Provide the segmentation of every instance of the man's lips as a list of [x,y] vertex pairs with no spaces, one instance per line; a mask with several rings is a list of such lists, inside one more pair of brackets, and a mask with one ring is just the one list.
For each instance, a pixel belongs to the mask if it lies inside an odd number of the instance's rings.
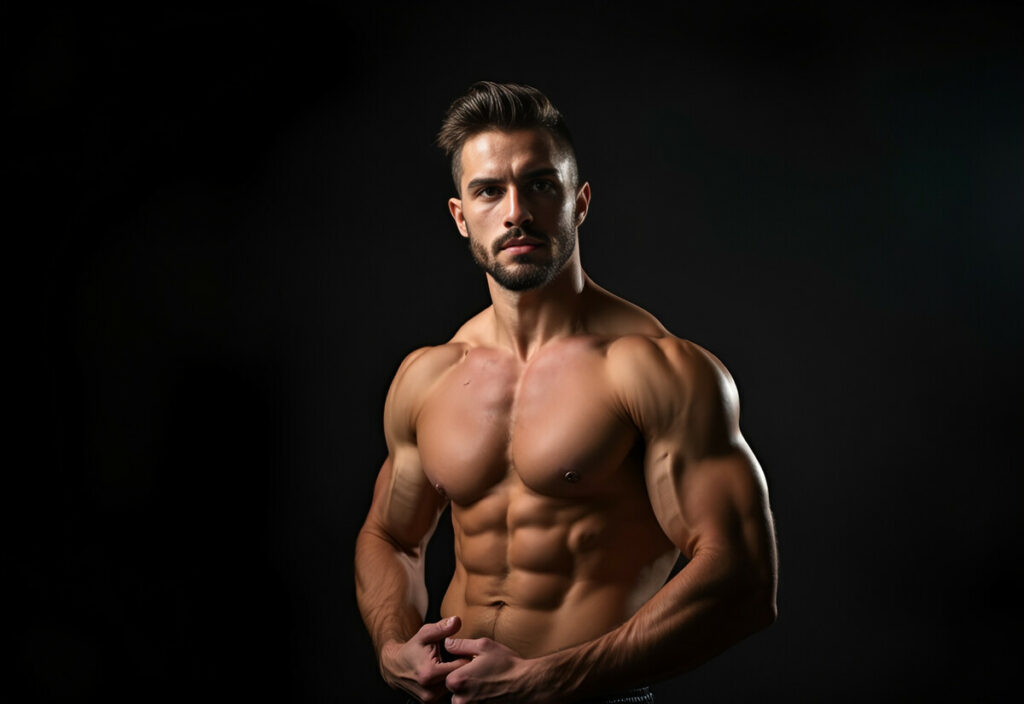
[[522,236],[511,239],[501,246],[501,250],[511,250],[515,253],[526,252],[530,251],[542,245],[543,241],[527,236]]

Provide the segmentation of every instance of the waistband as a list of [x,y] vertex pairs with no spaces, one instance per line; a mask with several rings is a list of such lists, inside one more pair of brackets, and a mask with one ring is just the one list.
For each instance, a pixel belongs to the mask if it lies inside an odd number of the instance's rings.
[[654,700],[650,688],[646,686],[625,691],[605,697],[589,699],[579,704],[653,704]]
[[[649,687],[640,687],[604,697],[589,699],[578,704],[654,704],[653,694]],[[407,704],[417,704],[416,700],[407,698]]]

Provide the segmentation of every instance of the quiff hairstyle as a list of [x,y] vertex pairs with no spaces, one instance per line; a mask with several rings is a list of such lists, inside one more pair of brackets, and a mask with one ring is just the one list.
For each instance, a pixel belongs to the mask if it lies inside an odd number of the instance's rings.
[[561,113],[543,93],[533,87],[519,84],[480,81],[470,86],[466,93],[455,100],[447,109],[437,140],[438,145],[449,159],[456,192],[460,193],[461,169],[461,151],[466,141],[480,133],[494,129],[506,131],[539,128],[547,130],[554,138],[559,147],[567,151],[571,159],[573,179],[578,182],[578,167],[571,135]]

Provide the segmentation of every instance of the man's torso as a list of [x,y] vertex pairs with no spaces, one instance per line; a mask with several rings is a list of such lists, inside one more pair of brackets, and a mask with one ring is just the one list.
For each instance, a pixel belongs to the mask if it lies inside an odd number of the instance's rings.
[[524,363],[500,348],[455,341],[430,352],[450,356],[441,373],[423,394],[415,422],[416,443],[424,474],[437,490],[451,499],[456,555],[456,571],[441,607],[442,616],[459,615],[464,622],[459,637],[491,637],[529,658],[598,637],[622,623],[662,585],[679,553],[657,524],[643,479],[644,442],[623,406],[621,392],[607,365],[608,349],[618,338],[606,335],[582,335],[551,341]]

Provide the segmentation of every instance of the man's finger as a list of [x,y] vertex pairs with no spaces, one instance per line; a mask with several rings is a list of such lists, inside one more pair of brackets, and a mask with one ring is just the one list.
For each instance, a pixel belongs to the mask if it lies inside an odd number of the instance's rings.
[[435,662],[425,663],[418,668],[415,675],[416,682],[420,685],[426,687],[433,686],[446,679],[449,674],[460,667],[470,662],[470,659],[458,659],[458,660],[447,662]]
[[421,643],[432,643],[440,641],[446,637],[458,631],[461,626],[461,621],[459,617],[454,616],[435,623],[425,624],[422,626],[414,637],[414,639]]
[[446,638],[445,643],[446,650],[451,654],[476,656],[482,654],[493,642],[490,638],[469,639],[451,638]]
[[422,702],[433,702],[445,699],[450,693],[447,688],[446,683],[447,676],[459,668],[469,663],[470,659],[461,659],[453,661],[438,663],[431,663],[420,668],[416,673],[414,679],[404,688]]
[[435,667],[434,671],[438,678],[447,678],[448,675],[455,670],[469,663],[471,660],[464,658],[460,658],[460,659],[448,662],[441,663]]

